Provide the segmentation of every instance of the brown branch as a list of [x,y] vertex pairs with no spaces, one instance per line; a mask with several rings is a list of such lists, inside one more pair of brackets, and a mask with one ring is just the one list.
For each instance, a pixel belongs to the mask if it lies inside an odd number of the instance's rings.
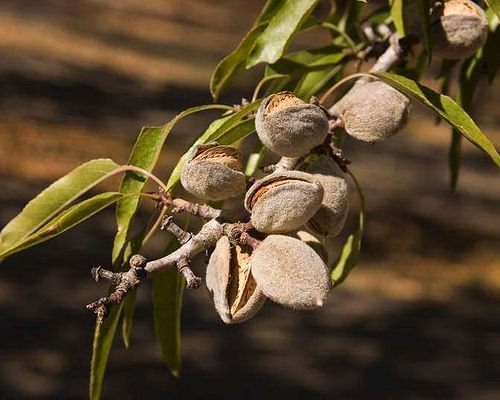
[[169,232],[174,235],[181,245],[183,245],[191,239],[192,235],[191,233],[185,231],[181,228],[173,221],[173,217],[169,216],[164,219],[161,224],[161,230],[165,230]]
[[168,255],[156,260],[148,261],[141,255],[133,255],[129,261],[130,269],[125,272],[113,272],[99,267],[91,269],[92,275],[97,282],[102,279],[107,280],[115,286],[114,291],[109,295],[87,305],[86,308],[96,313],[98,322],[101,323],[109,311],[111,305],[121,303],[129,292],[140,285],[156,273],[167,268],[176,267],[186,280],[187,288],[194,289],[200,287],[201,279],[194,274],[189,265],[192,259],[205,250],[213,247],[222,235],[230,235],[234,240],[255,247],[259,245],[261,241],[247,232],[255,227],[249,222],[228,222],[241,217],[247,218],[249,214],[239,211],[230,210],[222,212],[218,212],[219,216],[207,222],[196,235],[191,236],[189,240],[185,241],[187,233],[180,228],[171,228],[175,225],[170,219],[166,224],[171,232],[173,229],[182,241],[181,247]]
[[184,212],[206,219],[210,219],[217,218],[221,215],[221,210],[216,209],[205,204],[202,205],[189,202],[179,198],[170,200],[170,204],[174,206],[172,210],[173,213],[179,213]]

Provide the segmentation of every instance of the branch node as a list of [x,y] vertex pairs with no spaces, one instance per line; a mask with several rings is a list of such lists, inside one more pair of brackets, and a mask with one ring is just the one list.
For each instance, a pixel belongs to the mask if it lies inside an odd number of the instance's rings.
[[181,245],[183,245],[189,241],[192,237],[191,233],[185,231],[181,228],[173,221],[173,216],[165,217],[160,228],[161,230],[165,230],[169,232],[174,235]]
[[94,282],[99,282],[100,280],[100,270],[103,268],[100,266],[92,268],[91,267],[91,272],[92,278],[96,281]]
[[196,276],[191,269],[189,265],[189,260],[183,257],[178,260],[177,265],[178,270],[184,277],[186,281],[186,287],[189,289],[196,289],[200,287],[201,283],[201,278]]
[[147,259],[143,256],[140,254],[135,254],[130,258],[129,263],[130,267],[134,270],[134,272],[138,278],[142,278],[146,277],[147,273],[145,269],[145,268],[147,264]]

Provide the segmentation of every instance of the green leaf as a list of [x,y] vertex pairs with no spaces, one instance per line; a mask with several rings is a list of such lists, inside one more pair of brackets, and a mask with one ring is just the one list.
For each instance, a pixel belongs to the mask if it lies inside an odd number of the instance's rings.
[[[167,136],[170,131],[165,131],[164,127],[144,127],[136,140],[127,164],[137,166],[149,172],[153,170],[158,161],[160,153]],[[115,236],[112,254],[112,264],[116,268],[123,263],[122,254],[127,242],[127,238],[131,221],[133,220],[140,203],[140,196],[126,198],[118,202],[116,209],[116,216],[117,232]],[[142,176],[134,172],[127,172],[123,178],[120,187],[120,192],[125,193],[138,193],[142,191],[147,181],[147,177]]]
[[122,337],[125,348],[129,349],[130,343],[130,337],[132,329],[133,321],[133,317],[135,313],[136,303],[136,297],[137,293],[136,288],[128,293],[123,303],[123,308],[122,331]]
[[268,25],[261,35],[257,39],[247,58],[246,67],[250,68],[262,62],[266,62],[271,64],[277,61],[283,54],[288,45],[302,24],[307,18],[317,4],[319,0],[289,0],[282,3],[281,8],[275,12]]
[[117,327],[118,323],[123,307],[123,303],[112,307],[102,324],[97,324],[95,330],[93,343],[89,388],[89,394],[90,400],[99,400],[101,395],[104,376],[110,351]]
[[245,170],[245,174],[247,177],[251,177],[254,175],[262,161],[268,149],[259,141],[257,141],[253,153],[249,154]]
[[398,33],[403,38],[406,34],[404,16],[404,0],[390,0],[391,6],[390,10],[393,22]]
[[416,2],[417,7],[418,19],[420,24],[422,41],[426,53],[427,61],[427,65],[429,65],[431,61],[432,57],[432,42],[430,12],[429,14],[431,8],[428,0],[420,0]]
[[477,126],[468,114],[452,99],[445,95],[441,95],[426,87],[416,82],[402,76],[390,73],[376,73],[372,74],[395,88],[414,100],[428,107],[437,113],[472,143],[487,154],[496,165],[500,167],[500,156],[493,145]]
[[[257,109],[260,104],[261,100],[258,100],[247,105],[237,112],[223,117],[217,120],[213,121],[207,129],[195,142],[180,159],[172,172],[166,185],[167,191],[172,189],[179,181],[182,169],[190,153],[197,145],[211,142],[219,140],[223,142],[225,136],[231,135],[234,141],[239,139],[234,131],[239,129],[238,127],[242,120],[249,114]],[[239,134],[246,134],[248,126],[246,128],[241,130]]]
[[345,58],[345,54],[340,47],[330,45],[330,46],[307,50],[300,51],[291,53],[281,58],[271,66],[273,70],[279,73],[288,75],[295,74],[299,74],[301,75],[307,72],[324,69],[325,67],[337,65],[339,63]]
[[358,224],[358,228],[353,234],[349,235],[341,251],[340,255],[331,267],[331,277],[333,285],[336,286],[340,285],[347,277],[358,262],[364,230],[365,218],[365,199],[360,186],[356,178],[350,170],[348,172],[355,184],[360,201],[360,208]]
[[[441,63],[440,69],[436,78],[438,84],[440,94],[448,95],[452,76],[453,69],[454,69],[458,61],[454,60],[444,59]],[[439,124],[442,120],[437,114],[436,116],[435,124]]]
[[14,246],[6,249],[0,252],[0,258],[2,258],[51,239],[72,228],[112,204],[125,197],[125,194],[114,192],[107,192],[92,197],[74,205],[64,211],[35,232],[21,241],[17,242]]
[[256,40],[263,31],[267,25],[267,23],[263,23],[252,28],[238,45],[236,49],[218,63],[211,77],[210,84],[210,91],[215,101],[223,90],[223,89],[228,86],[233,78],[244,69],[246,60],[251,49],[254,45]]
[[[156,336],[160,344],[163,357],[170,371],[174,376],[179,377],[181,362],[181,320],[182,300],[184,288],[184,280],[182,276],[176,268],[172,268],[160,272],[153,277],[153,312],[155,331]],[[178,248],[178,241],[171,241],[167,247],[165,254],[169,254]]]
[[270,19],[272,19],[274,16],[278,11],[282,5],[283,4],[283,0],[268,0],[264,6],[260,14],[255,23],[255,25],[262,23],[268,23]]
[[331,67],[318,71],[310,72],[304,75],[297,85],[294,91],[297,96],[305,101],[309,101],[311,97],[316,95],[320,92],[331,83],[334,79],[343,69],[343,65],[337,65],[332,68]]
[[499,19],[500,19],[500,1],[498,0],[485,0],[488,5]]
[[[231,107],[223,105],[214,104],[194,107],[187,109],[176,116],[169,122],[161,127],[147,127],[143,128],[135,144],[129,159],[129,164],[141,167],[149,172],[153,170],[157,163],[161,150],[168,135],[178,121],[183,118],[198,112],[208,110],[216,110],[220,109],[225,110],[231,109]],[[140,198],[128,198],[119,203],[116,211],[117,231],[114,242],[112,254],[113,266],[117,267],[123,262],[121,255],[126,245],[130,224],[139,206],[140,202]],[[129,172],[125,176],[121,184],[120,191],[124,193],[139,192],[143,189],[146,183],[147,179],[135,173]]]
[[484,64],[484,71],[487,75],[489,84],[491,85],[497,73],[498,68],[500,64],[500,29],[499,27],[500,23],[497,17],[491,16],[489,27],[490,31],[486,42],[482,49],[475,55],[478,56],[478,53]]
[[[125,347],[128,348],[130,343],[131,330],[132,330],[133,317],[135,313],[136,289],[134,289],[126,296],[124,303],[124,312],[122,322],[122,337]],[[124,260],[129,260],[131,256],[139,252],[142,246],[144,237],[146,236],[148,226],[146,224],[143,228],[132,240],[128,241],[123,257]]]
[[[458,89],[456,98],[457,104],[461,106],[465,111],[469,111],[473,96],[481,75],[483,62],[481,55],[481,52],[477,52],[476,54],[468,59],[462,64],[459,77]],[[452,128],[451,141],[449,151],[450,189],[454,191],[458,182],[459,173],[461,161],[461,145],[462,143],[460,134],[456,129]]]
[[221,134],[216,140],[222,145],[231,145],[255,132],[255,128],[254,117],[249,118],[241,121],[237,124],[231,128]]
[[53,183],[27,204],[21,212],[5,226],[0,234],[0,252],[11,247],[31,234],[52,218],[60,211],[81,195],[97,185],[120,167],[110,159],[97,159],[85,163],[79,166],[63,177]]

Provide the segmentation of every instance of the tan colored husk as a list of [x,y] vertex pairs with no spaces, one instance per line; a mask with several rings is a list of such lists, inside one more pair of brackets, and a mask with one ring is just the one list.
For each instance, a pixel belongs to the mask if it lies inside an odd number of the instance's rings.
[[257,230],[266,233],[285,233],[294,231],[304,225],[320,208],[324,192],[320,183],[309,174],[299,171],[286,171],[269,175],[254,183],[247,193],[245,199],[245,206],[252,214],[250,219]]
[[365,83],[361,83],[354,85],[352,89],[335,104],[331,107],[330,112],[343,120],[345,129],[348,134],[357,139],[368,142],[376,142],[384,140],[396,134],[403,129],[410,116],[411,108],[410,100],[406,96],[390,86],[379,80]]
[[312,174],[316,180],[320,182],[324,190],[324,194],[321,207],[315,215],[308,221],[307,226],[310,229],[316,234],[324,236],[337,236],[343,229],[349,210],[349,194],[348,185],[344,177],[344,174],[335,161],[329,157],[322,155],[312,164],[307,167],[306,171]]
[[192,161],[208,161],[213,162],[224,165],[234,170],[239,171],[243,171],[242,160],[242,156],[241,152],[238,148],[231,146],[222,145],[218,145],[213,147],[207,148],[199,152],[193,157]]
[[486,15],[483,9],[473,2],[469,0],[452,0],[444,3],[441,17],[432,25],[433,53],[440,57],[450,59],[463,59],[469,57],[485,44],[488,34],[488,23]]
[[276,303],[295,309],[313,309],[323,305],[331,288],[331,284],[329,268],[317,253],[309,246],[297,238],[281,235],[268,235],[253,252],[251,258],[252,272],[258,285],[266,296]]
[[317,253],[326,264],[328,264],[328,252],[320,240],[315,236],[311,233],[305,230],[300,230],[289,236],[297,238],[308,245],[310,247]]
[[292,106],[298,105],[305,104],[305,102],[298,98],[291,92],[281,92],[272,96],[265,106],[265,114],[268,115],[279,111]]
[[298,181],[308,182],[300,179],[291,179],[284,177],[280,176],[273,180],[268,181],[257,189],[249,199],[248,205],[250,211],[254,206],[257,201],[266,193],[270,190],[279,186],[283,185],[292,184]]
[[290,92],[280,92],[269,96],[264,99],[256,113],[255,122],[256,131],[262,143],[274,152],[284,157],[299,157],[305,155],[313,148],[323,142],[328,133],[329,126],[328,119],[324,111],[316,105],[305,103]]
[[242,171],[242,156],[240,150],[236,147],[212,144],[198,146],[191,154],[190,157],[185,163],[181,173],[181,184],[187,191],[195,196],[205,200],[223,200],[241,195],[245,192],[246,186],[246,178]]
[[243,322],[255,315],[264,303],[266,298],[257,285],[251,271],[250,261],[251,253],[251,248],[247,246],[243,247],[238,245],[232,246],[226,236],[223,236],[217,243],[216,247],[210,258],[206,273],[206,281],[207,287],[212,295],[215,307],[221,318],[225,323],[230,324]]

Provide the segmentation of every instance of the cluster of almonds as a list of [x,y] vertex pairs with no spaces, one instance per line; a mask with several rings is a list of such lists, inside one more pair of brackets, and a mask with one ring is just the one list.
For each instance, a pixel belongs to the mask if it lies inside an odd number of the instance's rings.
[[[206,284],[213,297],[216,309],[225,323],[243,322],[254,315],[267,298],[292,309],[312,309],[323,305],[331,286],[327,252],[315,235],[321,238],[338,235],[342,230],[349,210],[348,187],[343,171],[331,157],[324,155],[315,156],[312,162],[300,164],[300,170],[278,170],[258,180],[247,189],[240,149],[213,143],[199,146],[192,152],[181,173],[181,183],[188,192],[204,200],[223,200],[245,194],[244,205],[248,213],[252,236],[259,239],[252,242],[236,241],[227,236],[220,237],[210,258],[206,273]],[[264,99],[256,114],[255,123],[257,133],[263,144],[282,157],[302,157],[311,153],[312,149],[324,143],[329,133],[329,114],[319,106],[306,103],[290,92],[280,92]],[[364,119],[359,120],[366,110],[351,111],[364,105],[359,103],[357,94],[353,94],[354,98],[351,105],[347,105],[340,111],[347,130],[351,134],[365,130],[383,139],[395,133],[402,125],[404,121],[380,132],[377,126],[385,122],[380,119],[396,116],[396,110],[374,116],[371,128]],[[375,87],[388,91],[380,95],[398,98],[385,105],[396,108],[402,120],[407,118],[408,98],[381,82],[371,82],[358,86]]]
[[[237,147],[212,144],[198,146],[185,164],[181,176],[181,183],[188,192],[204,200],[224,200],[245,194],[244,205],[249,214],[252,240],[247,242],[226,236],[220,238],[210,258],[206,273],[206,284],[213,297],[216,309],[225,323],[241,323],[255,315],[267,298],[292,309],[312,309],[323,305],[331,286],[328,256],[318,237],[336,236],[342,231],[349,209],[348,187],[342,170],[333,159],[325,155],[313,158],[311,162],[300,164],[298,170],[278,170],[258,180],[249,189],[243,171],[242,154]],[[255,127],[260,140],[266,147],[285,158],[299,158],[309,155],[313,149],[325,143],[330,127],[330,119],[336,119],[334,126],[342,126],[348,134],[359,140],[370,142],[382,141],[400,132],[410,117],[411,105],[407,97],[383,82],[360,80],[327,112],[317,105],[306,103],[290,92],[280,92],[264,99],[256,114]],[[484,44],[487,36],[487,21],[484,11],[470,0],[452,0],[445,3],[433,27],[434,52],[441,57],[455,59],[468,57]]]

